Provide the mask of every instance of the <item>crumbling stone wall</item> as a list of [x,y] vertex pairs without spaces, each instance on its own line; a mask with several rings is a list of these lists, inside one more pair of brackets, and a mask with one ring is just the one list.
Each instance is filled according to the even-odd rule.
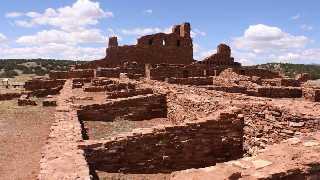
[[125,136],[117,137],[111,140],[87,142],[81,145],[85,152],[89,164],[96,169],[109,172],[155,173],[156,172],[170,172],[183,169],[205,167],[209,165],[213,165],[218,162],[224,162],[242,157],[243,121],[243,117],[239,116],[235,113],[222,113],[217,117],[210,117],[196,121],[173,126],[158,127],[151,129],[139,129]]
[[27,90],[32,91],[42,89],[47,89],[54,88],[58,86],[62,86],[65,82],[65,80],[59,80],[43,79],[31,79],[33,80],[26,81],[24,87]]
[[154,118],[158,118],[167,117],[167,110],[166,95],[162,94],[150,94],[146,95],[141,95],[127,98],[123,99],[122,98],[111,101],[104,104],[98,104],[83,106],[78,110],[78,115],[80,120],[85,121],[112,121],[116,118],[122,118],[130,120],[145,120]]
[[22,94],[23,93],[6,93],[4,94],[0,94],[0,101],[9,100],[11,100],[15,98],[19,98]]
[[170,180],[176,180],[215,179],[239,179],[262,180],[270,180],[303,179],[320,179],[320,160],[319,158],[320,136],[319,132],[314,134],[307,134],[286,140],[279,144],[275,144],[267,147],[267,150],[259,152],[258,155],[250,158],[246,157],[238,160],[219,164],[215,166],[198,169],[190,169],[172,173]]
[[264,148],[268,145],[270,145],[303,133],[310,132],[314,132],[320,130],[320,120],[315,117],[306,116],[298,113],[293,113],[289,111],[284,107],[275,106],[269,103],[257,103],[255,104],[249,103],[247,104],[238,104],[237,106],[243,109],[242,113],[244,114],[245,119],[244,138],[245,136],[244,144],[244,148],[247,153],[251,155],[257,153],[258,150]]
[[304,87],[303,90],[303,97],[307,100],[316,102],[320,102],[320,88],[310,87]]
[[94,70],[92,69],[72,69],[69,71],[51,71],[49,74],[50,79],[63,79],[80,78],[93,78],[94,76]]
[[212,85],[213,83],[213,78],[211,77],[190,77],[188,78],[166,78],[166,80],[165,81],[171,84],[175,84],[188,85]]
[[240,67],[241,65],[241,64],[237,62],[234,62],[234,58],[232,57],[231,56],[231,48],[225,44],[219,44],[217,48],[217,53],[214,54],[210,56],[199,62],[200,64],[204,64],[208,66],[223,66]]
[[276,78],[274,79],[263,79],[261,80],[261,84],[264,86],[276,86],[293,87],[300,87],[300,81],[294,79],[288,78]]
[[302,96],[302,89],[298,87],[275,87],[272,86],[268,87],[258,87],[256,93],[250,95],[252,95],[261,97],[278,98],[301,98]]
[[126,98],[139,95],[152,94],[153,94],[153,93],[152,89],[148,88],[144,89],[129,89],[127,90],[107,92],[107,98],[110,99],[122,98]]

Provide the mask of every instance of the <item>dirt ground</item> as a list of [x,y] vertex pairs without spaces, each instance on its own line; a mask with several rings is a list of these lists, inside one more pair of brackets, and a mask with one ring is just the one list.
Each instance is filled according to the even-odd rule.
[[36,179],[39,172],[39,160],[40,162],[42,148],[45,142],[48,135],[52,121],[53,123],[55,108],[42,108],[40,99],[37,106],[17,106],[17,100],[12,100],[10,101],[0,101],[0,179],[9,180],[13,179],[29,180]]

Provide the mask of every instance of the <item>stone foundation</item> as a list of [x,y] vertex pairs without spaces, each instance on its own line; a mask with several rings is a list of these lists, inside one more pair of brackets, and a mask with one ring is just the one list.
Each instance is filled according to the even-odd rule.
[[316,102],[320,102],[320,89],[309,87],[305,87],[307,88],[303,88],[303,97],[307,100]]
[[119,91],[107,92],[107,98],[109,99],[126,98],[139,95],[152,94],[153,94],[153,93],[152,89],[135,89],[133,90]]
[[164,80],[168,83],[172,84],[189,85],[212,85],[213,83],[213,78],[211,77],[192,77],[188,78],[167,78]]
[[176,180],[215,179],[244,179],[257,180],[302,179],[320,179],[320,161],[319,157],[320,147],[320,134],[316,133],[293,138],[287,140],[275,145],[269,146],[266,150],[262,151],[256,156],[250,158],[246,157],[235,161],[231,161],[200,169],[193,169],[172,173],[170,180]]
[[258,87],[256,93],[258,94],[253,94],[260,97],[278,98],[301,98],[302,96],[302,90],[301,88],[291,87]]
[[104,104],[98,104],[83,106],[78,111],[78,116],[81,121],[113,121],[114,119],[119,117],[130,120],[143,120],[155,118],[167,117],[167,110],[166,95],[160,94],[149,94],[147,95],[142,95],[126,98],[121,98],[108,102]]
[[240,116],[236,113],[222,113],[217,117],[210,117],[196,121],[174,126],[157,127],[149,129],[138,129],[124,136],[120,136],[110,140],[102,141],[87,141],[80,147],[85,150],[88,163],[95,169],[111,172],[151,173],[160,172],[170,172],[183,169],[201,167],[205,167],[209,165],[213,165],[218,162],[223,162],[242,157],[243,121],[243,116]]

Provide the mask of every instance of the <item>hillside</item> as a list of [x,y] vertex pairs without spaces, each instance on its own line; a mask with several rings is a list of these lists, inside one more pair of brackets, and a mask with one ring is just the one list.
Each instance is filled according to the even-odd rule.
[[283,74],[289,77],[294,78],[295,75],[301,73],[308,73],[311,75],[312,79],[320,79],[320,65],[312,64],[308,65],[304,64],[299,64],[281,63],[268,63],[266,64],[262,64],[253,66],[253,67],[266,69],[275,71],[279,71]]
[[18,75],[25,74],[35,74],[39,76],[42,76],[49,73],[49,72],[53,70],[60,71],[67,70],[71,64],[72,65],[82,63],[86,63],[83,61],[61,60],[47,59],[3,59],[1,60],[0,61],[0,78],[10,78]]

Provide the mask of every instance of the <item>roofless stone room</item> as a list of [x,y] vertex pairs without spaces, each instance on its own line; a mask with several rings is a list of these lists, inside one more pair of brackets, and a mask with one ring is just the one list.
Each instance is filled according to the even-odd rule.
[[26,0],[22,2],[11,1],[1,6],[0,59],[0,179],[53,180],[215,180],[320,180],[320,72],[317,28],[318,2],[294,2],[286,0],[280,2],[264,1],[254,2],[242,1],[229,3],[220,1],[187,2],[169,1],[154,2],[144,1],[101,1],[95,0],[45,1]]

